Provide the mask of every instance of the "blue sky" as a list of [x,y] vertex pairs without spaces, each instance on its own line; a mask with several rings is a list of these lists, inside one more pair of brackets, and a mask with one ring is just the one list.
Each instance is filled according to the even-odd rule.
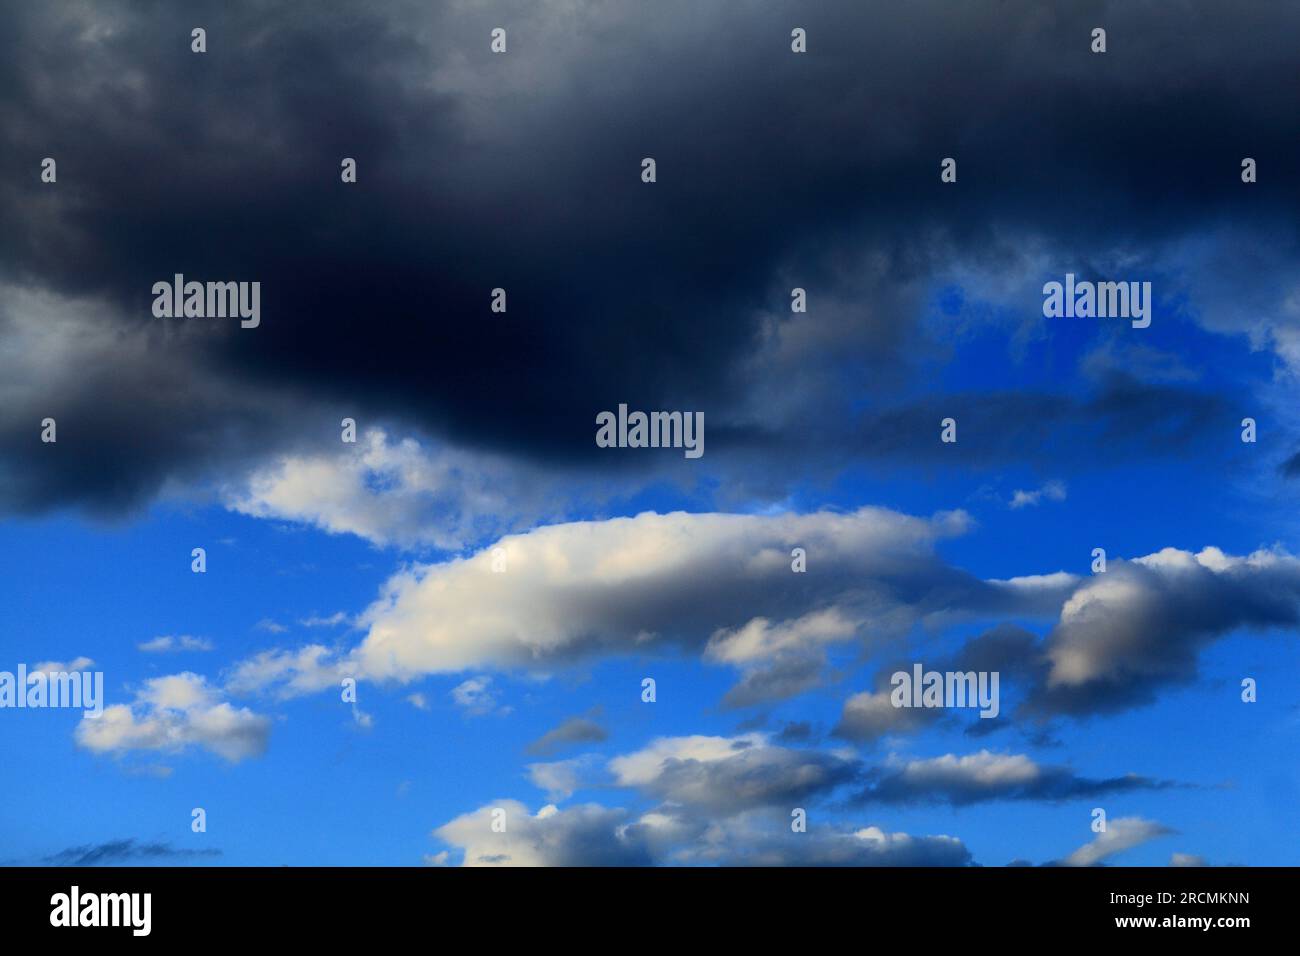
[[[830,736],[846,696],[864,688],[873,664],[854,653],[837,654],[833,677],[806,693],[763,706],[726,711],[719,705],[735,674],[683,651],[591,656],[540,675],[523,668],[473,668],[398,682],[362,683],[358,706],[373,722],[362,728],[336,688],[281,701],[251,694],[234,698],[269,719],[265,752],[230,762],[198,746],[88,751],[74,737],[79,711],[10,711],[0,728],[11,771],[1,807],[10,861],[39,862],[63,850],[131,838],[180,850],[220,850],[211,857],[161,856],[160,862],[414,865],[448,847],[429,832],[460,815],[510,796],[536,810],[552,799],[529,778],[528,765],[583,756],[593,766],[662,737],[734,736],[806,723],[809,733],[794,748],[845,747]],[[168,503],[128,521],[94,522],[68,514],[4,523],[3,598],[9,610],[5,660],[92,658],[106,676],[108,704],[124,702],[148,679],[189,670],[214,682],[259,651],[312,643],[350,649],[366,632],[352,623],[391,575],[411,561],[449,561],[447,551],[385,547],[299,522],[249,517],[217,505]],[[1243,628],[1217,641],[1200,656],[1196,680],[1162,691],[1156,703],[1114,715],[1056,721],[1039,741],[1006,720],[992,736],[969,737],[970,719],[861,746],[865,759],[926,758],[988,749],[1102,778],[1132,773],[1176,783],[1168,789],[1052,801],[1006,800],[961,806],[850,806],[838,790],[810,805],[815,822],[880,826],[888,832],[956,835],[983,865],[1058,860],[1088,841],[1091,808],[1158,821],[1172,832],[1126,851],[1116,863],[1161,865],[1176,851],[1223,864],[1294,864],[1291,810],[1298,792],[1295,769],[1278,755],[1294,752],[1300,725],[1290,689],[1300,652],[1286,634]],[[1047,473],[1032,468],[923,470],[894,475],[844,476],[828,488],[797,490],[783,507],[806,512],[876,504],[915,516],[961,507],[975,519],[973,531],[938,545],[943,560],[985,579],[1065,571],[1087,576],[1092,546],[1105,546],[1112,559],[1212,544],[1237,554],[1289,542],[1272,508],[1261,506],[1248,480],[1260,470],[1235,430],[1196,458],[1171,461],[1096,460],[1069,481],[1065,499],[1011,510],[1012,491],[1040,486]],[[957,342],[942,374],[944,390],[957,394],[988,385],[1038,387],[1046,365],[1069,366],[1116,331],[1083,324],[1046,327],[1018,362],[987,332]],[[1231,381],[1257,375],[1264,359],[1239,340],[1182,328],[1180,357],[1204,379]],[[935,659],[999,620],[975,617],[904,642],[915,660]],[[575,715],[591,715],[608,738],[570,745],[546,757],[526,754],[527,745]],[[678,509],[705,510],[699,497],[662,488],[641,494],[626,508],[591,508],[587,520]],[[651,810],[656,803],[591,774],[560,806],[593,802]],[[454,702],[453,688],[474,677],[489,677],[490,702],[481,713]],[[143,653],[138,645],[164,634],[210,640],[213,650]],[[1149,345],[1170,340],[1177,318],[1158,314]],[[1240,676],[1256,677],[1260,701],[1247,705],[1238,700]],[[190,572],[190,548],[207,548],[208,572]],[[207,810],[208,832],[190,832],[191,808]],[[658,701],[641,702],[641,678],[657,679]],[[1026,616],[1023,623],[1045,635],[1052,622]],[[466,543],[465,554],[494,545],[491,536]],[[304,625],[342,612],[342,623]]]

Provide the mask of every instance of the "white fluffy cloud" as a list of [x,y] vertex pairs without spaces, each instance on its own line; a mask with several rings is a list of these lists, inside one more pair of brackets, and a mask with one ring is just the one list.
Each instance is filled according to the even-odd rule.
[[892,756],[885,766],[870,771],[871,785],[862,796],[872,801],[909,804],[942,802],[958,806],[993,800],[1029,800],[1056,801],[1143,789],[1161,789],[1174,784],[1130,774],[1100,779],[1082,778],[1066,767],[1041,765],[1025,754],[1002,754],[983,750],[961,756],[951,753],[931,758],[902,760]]
[[[354,655],[363,671],[371,677],[407,679],[417,675],[482,667],[551,667],[584,654],[628,652],[654,643],[701,647],[713,634],[713,654],[722,662],[747,662],[800,643],[819,643],[851,637],[852,623],[872,620],[883,630],[897,631],[915,623],[929,588],[942,584],[977,592],[989,587],[943,566],[931,552],[936,539],[965,530],[968,521],[960,513],[920,519],[868,507],[849,514],[820,513],[804,515],[659,514],[553,525],[509,537],[469,558],[414,568],[390,579],[381,598],[360,617],[369,633]],[[793,547],[806,548],[812,566],[807,574],[792,574],[790,552]],[[493,551],[505,560],[505,573],[492,573]]]
[[490,458],[448,448],[433,450],[410,438],[394,441],[381,428],[362,432],[355,444],[342,444],[339,450],[309,454],[287,455],[253,472],[242,486],[226,489],[226,507],[249,516],[306,523],[333,534],[354,534],[381,546],[408,548],[427,546],[455,551],[490,534],[498,534],[509,528],[502,516],[540,512],[541,497],[527,475]]
[[[946,564],[934,552],[939,539],[966,531],[970,520],[960,511],[923,519],[872,507],[851,512],[761,515],[670,513],[556,524],[509,536],[471,556],[408,567],[387,580],[379,598],[355,619],[365,637],[349,651],[318,646],[267,651],[237,665],[227,686],[236,693],[272,688],[285,697],[320,690],[349,675],[360,680],[409,682],[429,674],[518,669],[549,673],[582,658],[680,650],[740,671],[741,679],[722,700],[723,706],[749,706],[793,696],[825,682],[829,649],[851,643],[869,652],[911,633],[980,617],[1060,617],[1046,640],[1033,639],[993,669],[1025,686],[1020,718],[1092,713],[1128,708],[1149,701],[1167,683],[1191,680],[1202,647],[1240,627],[1288,626],[1300,620],[1300,560],[1272,550],[1235,558],[1213,547],[1194,553],[1169,549],[1131,560],[1112,559],[1107,572],[1083,578],[1060,572],[983,581]],[[915,729],[935,716],[894,709],[879,685],[849,697],[836,733],[856,741]],[[807,551],[807,572],[792,573],[790,553],[796,546]]]
[[[238,667],[230,685],[240,692],[275,685],[285,694],[310,692],[343,676],[407,682],[429,674],[491,669],[526,669],[547,673],[581,658],[669,650],[698,653],[712,663],[739,668],[743,678],[724,703],[739,707],[792,696],[820,683],[827,649],[849,641],[873,647],[906,634],[920,623],[937,626],[964,617],[1001,612],[1035,616],[1055,614],[1077,579],[1064,573],[985,582],[945,563],[934,553],[938,540],[966,532],[971,520],[960,511],[923,519],[869,506],[849,513],[754,515],[680,512],[548,525],[507,537],[471,556],[405,568],[387,581],[379,598],[355,620],[366,636],[350,652],[311,648],[267,651]],[[791,571],[792,549],[803,548],[809,561],[806,573]]]
[[[553,805],[544,806],[534,815],[523,804],[514,800],[500,800],[458,817],[434,831],[436,837],[462,850],[464,866],[555,866],[644,865],[652,862],[644,842],[626,829],[627,811],[590,804],[559,810]],[[504,811],[505,832],[494,832],[493,810]]]
[[82,717],[75,734],[78,745],[93,752],[122,754],[135,750],[155,750],[178,752],[194,746],[206,749],[232,762],[263,754],[266,748],[270,726],[268,719],[245,708],[234,708],[200,676],[187,672],[148,680],[138,692],[132,704],[108,706],[98,718]]
[[1039,779],[1042,770],[1028,755],[1002,755],[983,750],[973,754],[963,755],[947,754],[939,757],[907,762],[900,771],[904,780],[921,787],[944,787],[972,785],[992,789],[999,789],[1029,784]]
[[1157,822],[1138,817],[1114,818],[1108,822],[1106,831],[1097,835],[1093,840],[1077,849],[1062,861],[1065,866],[1091,866],[1102,862],[1112,856],[1160,837],[1175,832]]
[[329,687],[339,687],[344,677],[356,676],[344,661],[339,660],[332,650],[322,645],[314,644],[305,646],[295,651],[276,649],[260,652],[236,665],[227,681],[227,688],[234,693],[254,693],[273,686],[282,698],[317,692]]
[[764,734],[747,734],[734,737],[694,736],[658,738],[641,750],[609,760],[608,767],[617,786],[634,788],[645,794],[676,805],[700,809],[716,815],[734,815],[757,807],[788,806],[815,796],[824,795],[856,778],[861,766],[851,754],[788,749],[770,744]]
[[739,628],[718,630],[711,637],[705,651],[705,659],[734,664],[744,664],[769,660],[784,653],[800,653],[828,644],[850,640],[855,634],[860,623],[838,608],[831,608],[811,612],[795,619],[774,623],[766,618],[755,618]]

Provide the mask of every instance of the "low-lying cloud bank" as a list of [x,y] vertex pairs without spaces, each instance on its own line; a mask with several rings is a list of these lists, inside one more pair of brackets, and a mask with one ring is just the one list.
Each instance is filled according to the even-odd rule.
[[[721,865],[962,866],[972,863],[970,852],[959,839],[948,836],[914,836],[904,833],[890,833],[873,826],[851,829],[822,828],[798,834],[776,821],[748,818],[707,825],[654,812],[636,817],[624,809],[588,804],[562,809],[546,804],[534,814],[518,800],[501,800],[463,815],[434,830],[433,835],[453,848],[463,866],[634,866],[664,864],[684,865],[699,864]],[[427,863],[442,865],[454,862],[451,850],[425,856]],[[506,822],[504,832],[493,831],[494,820]]]

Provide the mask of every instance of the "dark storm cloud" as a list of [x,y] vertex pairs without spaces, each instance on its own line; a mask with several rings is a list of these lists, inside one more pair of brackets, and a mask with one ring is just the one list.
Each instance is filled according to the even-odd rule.
[[[209,468],[235,469],[272,445],[286,451],[310,441],[310,429],[324,430],[336,416],[310,415],[312,404],[285,390],[273,398],[236,374],[217,369],[194,348],[165,344],[166,335],[156,330],[114,329],[111,311],[84,302],[16,293],[0,302],[0,337],[10,350],[0,363],[10,395],[0,414],[0,506],[20,512],[36,512],[57,505],[79,506],[92,514],[109,517],[130,512],[168,488],[202,480]],[[46,444],[40,438],[47,417],[55,422],[57,442]],[[311,424],[294,435],[283,422],[294,418]]]
[[[861,445],[873,456],[934,463],[956,460],[975,466],[1001,462],[1050,460],[1058,467],[1072,467],[1102,448],[1115,455],[1134,453],[1174,453],[1210,445],[1212,428],[1230,429],[1234,415],[1220,397],[1171,386],[1151,385],[1123,379],[1113,381],[1092,397],[1081,399],[1033,391],[995,392],[934,397],[908,407],[879,414],[861,425]],[[959,427],[957,447],[946,446],[935,440],[942,418],[954,416]]]
[[[812,438],[800,468],[837,464],[848,441],[869,459],[925,463],[935,454],[936,402],[881,403],[941,349],[918,321],[936,279],[957,266],[981,276],[1023,273],[1032,315],[1042,279],[1227,221],[1267,222],[1292,247],[1300,178],[1294,140],[1300,95],[1292,81],[1296,10],[1115,4],[1095,13],[1017,2],[957,11],[938,1],[885,10],[853,3],[708,7],[690,3],[579,5],[575,14],[522,1],[479,12],[416,4],[302,9],[259,4],[6,4],[0,43],[0,276],[8,285],[93,301],[108,340],[80,349],[75,381],[34,382],[3,410],[6,505],[29,510],[68,502],[121,511],[176,480],[319,437],[338,412],[395,420],[462,445],[499,449],[551,464],[624,468],[593,445],[594,414],[612,407],[704,409],[714,458],[783,455]],[[1116,437],[1154,452],[1179,452],[1221,412],[1212,394],[1118,387],[1081,397],[984,395],[967,402],[976,462],[1053,453],[1046,431],[1062,423],[1091,448]],[[151,318],[150,285],[174,275],[263,282],[262,327]],[[61,412],[59,437],[97,433],[56,467],[32,437],[46,407]],[[1261,180],[1244,192],[1236,171],[1243,154],[1260,158]],[[1100,22],[1110,31],[1110,53],[1090,55],[1087,34]],[[938,160],[959,157],[959,184],[938,184]],[[791,286],[810,289],[811,312],[789,315]],[[48,331],[69,340],[82,327],[63,323],[59,298]],[[492,56],[487,31],[507,26],[510,52]],[[793,24],[809,30],[809,55],[788,52]],[[43,156],[59,160],[58,185],[38,183]],[[338,182],[342,157],[358,159],[358,184]],[[206,27],[209,53],[189,52],[189,30]],[[642,156],[659,161],[657,184],[638,181]],[[508,289],[508,314],[488,311],[492,288]]]

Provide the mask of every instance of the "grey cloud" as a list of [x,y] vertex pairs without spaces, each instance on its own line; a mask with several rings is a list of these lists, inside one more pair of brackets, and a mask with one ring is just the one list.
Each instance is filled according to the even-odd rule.
[[1109,819],[1106,831],[1096,835],[1091,841],[1081,846],[1062,860],[1056,865],[1075,866],[1088,866],[1103,865],[1111,857],[1155,839],[1176,833],[1176,831],[1158,822],[1138,817]]
[[789,815],[762,816],[751,814],[741,818],[725,821],[697,834],[687,827],[680,835],[691,834],[690,840],[672,848],[670,861],[677,864],[774,867],[780,866],[827,867],[948,867],[974,865],[972,854],[961,839],[946,835],[914,836],[904,832],[889,832],[877,826],[850,827],[841,824],[819,826],[802,833],[791,833]]
[[781,743],[802,743],[810,741],[814,734],[812,724],[806,721],[788,721],[782,725],[775,735],[775,739]]
[[1042,682],[1034,686],[1024,706],[1026,716],[1081,715],[1116,712],[1151,702],[1163,687],[1189,683],[1197,677],[1200,653],[1213,642],[1240,628],[1265,630],[1292,627],[1300,618],[1300,561],[1280,552],[1260,552],[1244,557],[1227,555],[1213,547],[1195,553],[1171,549],[1130,561],[1111,561],[1106,572],[1087,580],[1065,606],[1043,649],[1048,668]]
[[894,804],[944,803],[959,806],[998,800],[1024,800],[1053,802],[1144,790],[1157,790],[1175,786],[1172,782],[1155,780],[1133,774],[1103,779],[1082,778],[1066,767],[1040,765],[1025,755],[1005,755],[982,751],[960,757],[950,754],[935,758],[904,761],[869,772],[870,785],[856,798],[861,801]]
[[[1002,623],[967,641],[951,654],[927,657],[918,650],[913,660],[923,663],[925,669],[940,672],[998,672],[1001,695],[1017,682],[1027,687],[1042,679],[1047,669],[1041,638],[1017,625]],[[940,721],[952,718],[952,712],[944,710],[895,707],[891,699],[891,675],[899,671],[911,672],[912,661],[899,658],[875,671],[869,688],[851,695],[843,705],[840,719],[833,730],[833,735],[859,743],[871,742],[887,735],[913,733]],[[995,732],[1006,727],[1005,721],[976,719],[967,726],[967,733],[978,736]],[[1054,586],[1049,589],[1057,608],[1068,593],[1058,595]]]
[[[1002,624],[966,643],[953,654],[929,659],[918,650],[914,659],[935,671],[999,671],[1004,711],[1021,730],[1040,735],[1046,723],[1061,717],[1082,718],[1125,711],[1153,702],[1163,689],[1196,681],[1201,654],[1212,644],[1239,630],[1279,631],[1300,622],[1300,560],[1282,551],[1261,551],[1238,557],[1210,546],[1196,553],[1172,548],[1129,560],[1112,557],[1105,572],[1071,583],[1054,626],[1043,640],[1016,625]],[[849,740],[870,741],[890,733],[910,732],[951,716],[950,710],[894,708],[889,699],[889,674],[911,666],[902,663],[877,669],[871,687],[848,698],[834,733]],[[967,732],[979,737],[1007,725],[1001,721],[975,721]],[[1014,710],[1007,706],[1007,694],[1021,697]]]
[[[1101,71],[1086,47],[1092,16],[1019,1],[953,14],[937,0],[884,12],[844,0],[816,6],[762,5],[744,15],[684,2],[637,5],[507,3],[513,46],[505,58],[488,52],[486,11],[422,4],[343,4],[319,17],[253,3],[211,4],[177,19],[165,4],[9,5],[0,50],[0,155],[16,158],[0,192],[0,265],[10,321],[36,322],[33,295],[56,294],[48,335],[65,344],[82,336],[69,301],[85,300],[105,341],[56,359],[64,374],[20,383],[2,418],[6,508],[30,512],[71,505],[118,515],[173,487],[231,475],[290,448],[325,446],[324,424],[350,412],[474,450],[488,448],[549,467],[632,475],[627,457],[600,456],[591,439],[593,414],[623,399],[638,407],[701,408],[710,416],[710,456],[702,470],[656,458],[654,475],[690,486],[704,469],[731,472],[738,488],[780,494],[771,463],[817,475],[853,462],[932,466],[935,422],[927,365],[945,354],[948,336],[920,319],[937,284],[1017,275],[1007,294],[1033,312],[1042,275],[1123,260],[1139,247],[1161,250],[1228,223],[1294,261],[1298,171],[1287,131],[1298,110],[1285,12],[1196,11],[1175,70],[1161,51],[1164,9],[1152,2],[1107,7],[1114,47]],[[1060,394],[953,396],[965,417],[961,460],[980,465],[1070,451],[1063,473],[1114,442],[1154,454],[1186,454],[1223,415],[1215,394],[1121,382],[1079,399]],[[263,282],[263,325],[250,331],[151,318],[148,289],[173,273]],[[1267,170],[1244,205],[1234,158],[1204,146],[1207,127],[1220,142],[1248,144]],[[509,289],[511,322],[484,322],[489,289]],[[57,455],[29,439],[46,413],[61,421]],[[939,188],[937,159],[959,156],[961,187]],[[809,29],[810,54],[790,55],[787,36],[793,18]],[[803,318],[788,313],[788,290],[808,286],[814,304]],[[59,183],[40,184],[34,163],[47,154],[59,159]],[[659,159],[660,181],[648,188],[635,175],[645,154]],[[210,53],[188,52],[191,21],[206,23]],[[357,186],[337,182],[343,155],[360,160]],[[1159,250],[1135,268],[1167,268]]]
[[913,732],[943,717],[940,710],[894,707],[890,699],[890,689],[886,683],[884,687],[857,693],[849,697],[843,706],[840,719],[832,731],[835,736],[858,742],[872,741],[889,734]]
[[549,755],[571,744],[600,742],[605,740],[608,735],[604,727],[588,716],[573,716],[566,719],[558,726],[548,731],[539,738],[528,745],[526,752],[533,755]]
[[657,739],[639,751],[614,758],[607,764],[616,785],[631,788],[653,798],[716,816],[733,816],[755,808],[793,806],[807,799],[823,798],[859,778],[863,770],[859,761],[848,755],[779,747],[768,743],[764,735],[752,734],[731,738],[696,736]]
[[[948,836],[914,836],[870,826],[860,828],[822,827],[803,834],[791,834],[788,819],[753,815],[725,820],[705,828],[698,820],[677,818],[671,811],[656,810],[636,818],[623,809],[590,804],[561,810],[549,806],[533,814],[518,801],[502,800],[457,818],[433,831],[435,837],[459,851],[464,866],[631,866],[660,865],[803,866],[963,866],[972,863],[971,853],[959,839]],[[507,833],[492,833],[489,815],[494,808],[507,812]],[[450,862],[440,853],[430,860]]]
[[780,656],[770,663],[747,671],[738,683],[723,696],[722,703],[723,708],[742,708],[785,699],[796,696],[821,684],[824,659],[821,655],[804,655],[788,654]]
[[173,865],[180,861],[221,856],[222,850],[214,848],[178,848],[167,842],[144,842],[132,837],[98,844],[91,844],[69,847],[46,857],[42,861],[45,865],[60,866],[80,866],[113,865],[133,860],[161,861]]

